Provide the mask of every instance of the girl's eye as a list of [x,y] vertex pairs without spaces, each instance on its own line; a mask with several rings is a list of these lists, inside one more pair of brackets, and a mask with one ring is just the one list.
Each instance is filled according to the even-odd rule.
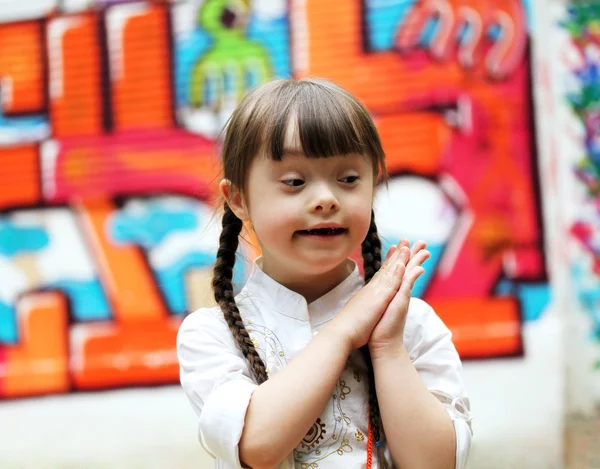
[[340,180],[341,182],[349,184],[352,184],[358,181],[359,180],[359,176],[352,175],[354,176],[348,176],[341,179]]
[[301,179],[291,179],[287,180],[281,181],[284,185],[291,187],[298,187],[304,184],[304,181]]

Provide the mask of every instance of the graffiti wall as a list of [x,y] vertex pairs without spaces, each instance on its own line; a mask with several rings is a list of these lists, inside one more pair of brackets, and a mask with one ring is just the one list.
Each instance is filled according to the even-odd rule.
[[568,394],[567,411],[590,413],[600,401],[600,280],[598,236],[599,223],[598,119],[600,107],[600,2],[591,0],[583,2],[569,2],[554,5],[549,14],[552,32],[553,61],[547,56],[548,74],[552,84],[549,96],[553,102],[549,148],[550,164],[553,169],[552,192],[556,194],[556,229],[560,233],[557,245],[555,284],[556,297],[565,313],[567,354],[573,358],[567,361]]
[[[0,11],[0,398],[126,386],[178,382],[174,339],[183,314],[210,302],[209,278],[219,232],[213,204],[218,175],[217,134],[246,90],[275,77],[319,76],[334,80],[358,96],[372,112],[383,140],[392,179],[388,189],[378,191],[376,207],[381,232],[388,246],[402,237],[427,239],[434,254],[415,292],[433,305],[454,333],[455,343],[465,360],[523,355],[522,324],[542,316],[549,298],[532,109],[528,2],[517,0],[345,0],[324,2],[315,0],[96,1],[78,2],[32,2],[21,12],[13,2]],[[253,251],[249,248],[236,272],[238,285],[243,282]],[[584,180],[593,168],[592,162],[579,168]],[[586,224],[572,231],[585,237]]]

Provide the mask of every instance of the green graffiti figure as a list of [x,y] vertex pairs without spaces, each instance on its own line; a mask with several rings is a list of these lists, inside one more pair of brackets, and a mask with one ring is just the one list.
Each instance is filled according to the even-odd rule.
[[214,43],[208,52],[200,58],[192,71],[190,101],[191,106],[195,108],[203,107],[218,112],[222,110],[233,109],[250,89],[270,79],[273,75],[268,55],[261,45],[245,37],[245,29],[250,10],[249,0],[207,0],[200,9],[198,15],[198,25],[211,35]]

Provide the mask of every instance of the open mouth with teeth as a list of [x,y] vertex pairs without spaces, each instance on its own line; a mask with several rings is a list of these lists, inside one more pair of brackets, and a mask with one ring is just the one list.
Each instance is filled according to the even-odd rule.
[[335,236],[343,234],[347,232],[347,229],[343,228],[317,228],[319,229],[303,230],[297,231],[298,234],[305,236]]

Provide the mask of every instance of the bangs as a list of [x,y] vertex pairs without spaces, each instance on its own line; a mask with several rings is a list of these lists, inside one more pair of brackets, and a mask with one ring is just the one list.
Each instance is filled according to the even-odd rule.
[[225,136],[222,154],[225,177],[242,189],[245,184],[245,178],[252,160],[258,156],[270,158],[280,162],[286,151],[301,151],[307,158],[324,158],[341,155],[360,154],[372,160],[374,176],[386,179],[385,157],[377,130],[366,108],[344,89],[327,81],[313,79],[293,80],[273,80],[247,95],[231,117],[223,132]]
[[[300,150],[307,158],[325,158],[338,155],[361,154],[372,158],[375,166],[379,167],[383,154],[377,132],[367,111],[355,99],[345,92],[315,83],[305,82],[305,86],[299,86],[293,98],[281,112],[271,114],[270,125],[266,125],[263,137],[263,147],[273,160],[280,161],[287,150]],[[286,143],[296,142],[296,148],[286,148]]]

